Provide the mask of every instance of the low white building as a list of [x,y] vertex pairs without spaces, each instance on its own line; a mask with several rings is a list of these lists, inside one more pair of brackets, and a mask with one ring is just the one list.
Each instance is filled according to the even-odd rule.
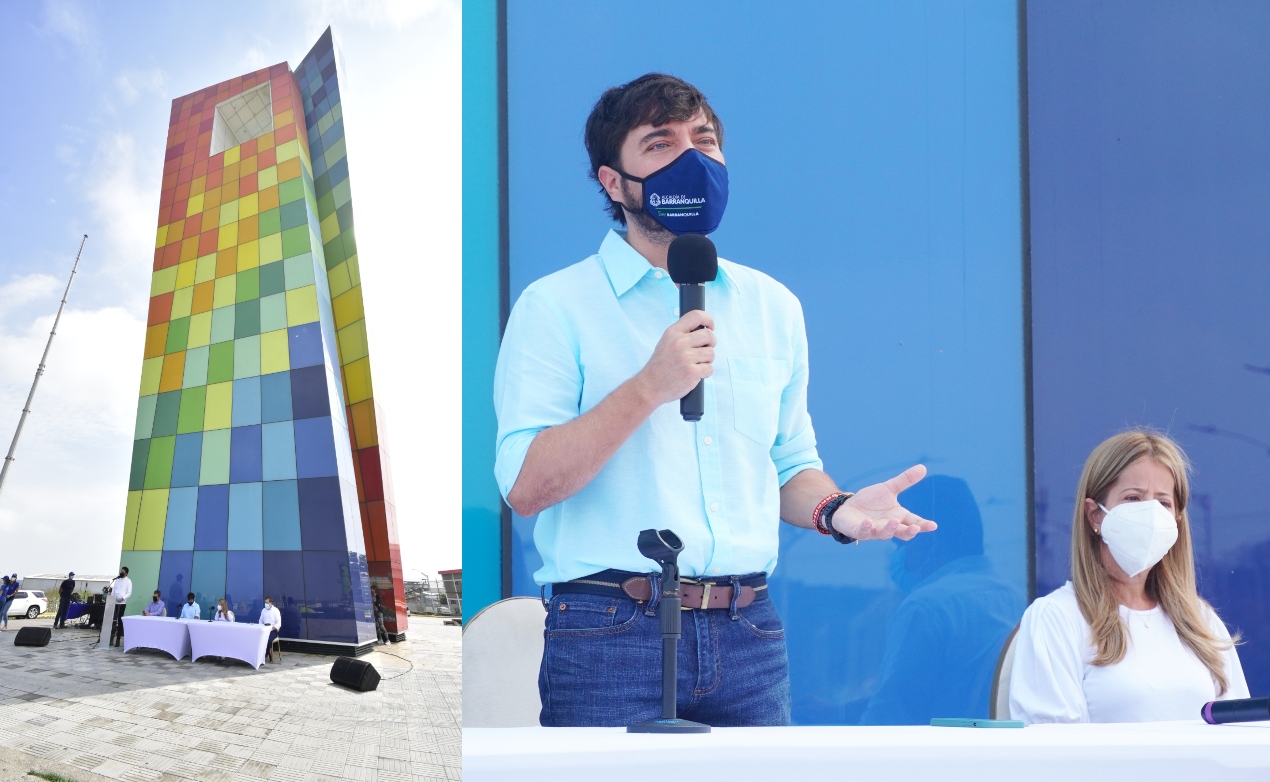
[[[55,574],[39,574],[24,576],[19,572],[19,580],[23,589],[41,591],[50,599],[58,595],[61,583],[67,578],[67,573]],[[114,576],[81,574],[77,573],[75,577],[75,591],[82,596],[86,594],[100,594],[103,588],[109,583]]]

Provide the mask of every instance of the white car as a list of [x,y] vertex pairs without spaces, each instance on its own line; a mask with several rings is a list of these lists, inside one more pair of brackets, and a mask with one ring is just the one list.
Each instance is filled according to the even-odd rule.
[[25,616],[29,619],[34,619],[47,610],[47,600],[45,594],[41,591],[19,590],[15,595],[8,612],[9,616]]

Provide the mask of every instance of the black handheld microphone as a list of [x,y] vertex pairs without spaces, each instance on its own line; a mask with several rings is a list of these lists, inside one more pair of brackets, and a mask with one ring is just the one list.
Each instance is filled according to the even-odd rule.
[[1208,724],[1219,724],[1239,722],[1265,721],[1270,719],[1270,697],[1217,701],[1206,703],[1201,710],[1201,716]]
[[[681,317],[691,311],[705,309],[704,284],[716,279],[718,267],[717,251],[712,241],[704,235],[685,234],[676,238],[669,246],[667,264],[671,279],[679,288]],[[704,381],[700,381],[695,388],[682,398],[680,406],[683,419],[690,422],[700,421],[704,412]]]

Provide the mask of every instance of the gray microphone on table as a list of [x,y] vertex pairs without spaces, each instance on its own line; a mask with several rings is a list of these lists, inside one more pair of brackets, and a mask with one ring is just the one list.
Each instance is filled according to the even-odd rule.
[[[712,241],[704,235],[684,234],[673,240],[668,249],[667,267],[672,281],[679,286],[680,310],[681,317],[692,310],[705,310],[705,284],[716,279],[718,268],[717,251]],[[683,420],[691,422],[701,421],[704,411],[704,379],[681,399],[680,409]]]
[[1217,701],[1206,703],[1201,710],[1201,716],[1208,724],[1221,724],[1239,722],[1265,721],[1270,720],[1270,697]]

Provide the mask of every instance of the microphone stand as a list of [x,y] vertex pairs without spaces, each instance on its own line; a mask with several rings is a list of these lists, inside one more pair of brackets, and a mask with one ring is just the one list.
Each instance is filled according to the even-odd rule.
[[683,548],[682,541],[670,530],[647,529],[639,533],[638,546],[642,555],[657,562],[662,568],[661,592],[658,611],[662,640],[662,717],[627,726],[627,733],[710,733],[710,726],[677,717],[677,649],[681,631],[681,599],[677,557]]
[[114,606],[111,597],[113,590],[112,586],[118,577],[111,579],[102,591],[102,596],[105,603],[103,614],[102,625],[100,629],[99,638],[97,646],[101,649],[101,643],[105,642],[107,648],[111,647],[113,640],[113,626]]

